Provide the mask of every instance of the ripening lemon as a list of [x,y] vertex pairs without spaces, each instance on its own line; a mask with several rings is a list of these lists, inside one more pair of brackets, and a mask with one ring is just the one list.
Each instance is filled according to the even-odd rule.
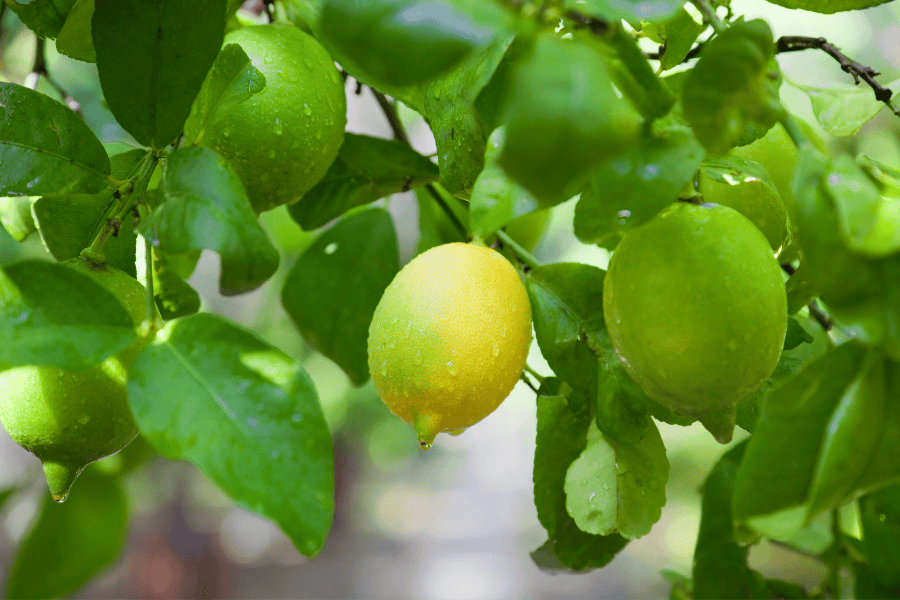
[[531,310],[526,290],[514,267],[498,253],[488,247],[452,242],[433,248],[418,256],[402,269],[387,288],[376,309],[369,330],[368,348],[370,372],[378,392],[391,411],[415,427],[420,444],[427,449],[439,432],[459,433],[494,411],[509,394],[521,376],[531,341]]
[[[68,370],[50,366],[22,366],[0,372],[0,420],[12,439],[41,459],[51,494],[56,501],[64,501],[75,479],[89,463],[119,451],[136,437],[138,430],[127,401],[126,388],[129,369],[141,351],[150,343],[152,336],[141,337],[97,366],[81,370]],[[79,257],[67,263],[80,272],[91,277],[115,296],[128,311],[136,325],[146,318],[146,290],[138,281],[118,269],[105,265],[96,265]]]
[[722,442],[732,439],[735,405],[755,392],[773,373],[782,351],[787,321],[787,305],[781,270],[765,237],[747,218],[731,208],[711,204],[697,205],[680,202],[663,209],[655,218],[625,234],[612,256],[604,282],[603,303],[605,320],[614,347],[626,371],[651,398],[675,411],[698,419]]
[[225,157],[238,173],[256,213],[297,201],[320,180],[335,159],[342,144],[346,122],[346,103],[343,81],[331,57],[318,41],[293,25],[278,23],[243,28],[227,33],[224,44],[237,43],[246,52],[252,63],[266,78],[265,88],[237,106],[211,126],[199,142]]

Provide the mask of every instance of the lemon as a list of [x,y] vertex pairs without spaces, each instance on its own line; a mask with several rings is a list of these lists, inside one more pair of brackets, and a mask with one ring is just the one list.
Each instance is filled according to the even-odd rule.
[[346,102],[342,80],[329,54],[314,38],[292,25],[276,23],[243,28],[227,33],[225,43],[238,43],[266,79],[266,88],[242,103],[212,125],[200,142],[225,157],[237,172],[257,213],[297,201],[322,178],[336,157],[342,144],[346,122]]
[[421,446],[428,449],[439,432],[459,433],[494,411],[509,394],[521,376],[531,341],[531,310],[526,290],[515,268],[498,253],[484,246],[450,243],[433,248],[416,257],[399,272],[386,290],[376,309],[370,326],[368,342],[369,369],[379,395],[393,413],[414,426]]
[[[50,366],[22,366],[0,372],[0,420],[12,439],[41,460],[51,494],[56,501],[64,501],[76,477],[89,463],[119,451],[135,438],[138,431],[127,401],[126,388],[128,370],[142,350],[150,343],[152,336],[141,337],[97,366],[81,370],[68,370]],[[91,277],[115,296],[128,311],[137,325],[146,318],[146,290],[140,283],[122,271],[106,265],[97,266],[85,259],[80,258],[67,262],[73,268]]]
[[735,404],[751,395],[772,375],[781,354],[787,323],[786,293],[779,266],[764,235],[747,218],[731,208],[709,204],[700,206],[681,202],[669,206],[650,221],[625,234],[610,260],[604,283],[603,302],[605,320],[614,347],[626,371],[650,397],[673,410],[699,419],[720,441],[728,441],[733,433]]

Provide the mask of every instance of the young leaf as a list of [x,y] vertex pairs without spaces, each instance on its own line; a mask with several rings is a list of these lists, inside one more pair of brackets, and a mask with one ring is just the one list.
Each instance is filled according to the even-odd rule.
[[591,423],[590,414],[585,410],[573,412],[567,399],[559,394],[559,381],[552,378],[545,380],[537,400],[537,434],[534,467],[534,485],[535,503],[541,524],[547,529],[549,539],[543,546],[532,553],[532,558],[541,569],[549,571],[587,571],[605,566],[629,541],[617,534],[599,536],[586,533],[579,529],[566,510],[565,479],[569,466],[586,446],[586,434]]
[[129,373],[128,399],[141,432],[159,453],[171,460],[188,460],[240,505],[274,520],[304,555],[313,556],[322,549],[332,520],[334,478],[331,439],[312,381],[300,365],[253,334],[209,313],[200,314],[169,322],[152,345],[140,355]]
[[788,325],[785,337],[784,346],[783,350],[791,350],[803,343],[812,343],[814,340],[813,336],[803,328],[801,324],[793,317],[788,317]]
[[624,371],[613,349],[606,330],[602,308],[602,291],[605,272],[595,267],[576,263],[563,263],[533,268],[525,282],[531,302],[537,341],[548,363],[561,379],[586,395],[595,406],[597,424],[601,431],[618,442],[635,443],[640,440],[647,425],[647,415],[649,400]]
[[717,463],[704,483],[700,527],[694,557],[694,599],[739,598],[765,598],[765,582],[760,575],[747,566],[749,547],[740,544],[736,541],[734,520],[732,512],[732,499],[736,478],[747,444],[743,443],[728,451]]
[[485,166],[475,182],[470,201],[470,221],[474,235],[484,239],[492,234],[516,218],[532,212],[539,207],[537,200],[523,188],[508,177],[503,169],[496,165],[497,159],[505,138],[505,129],[501,127],[495,130],[489,138],[485,154]]
[[67,369],[86,368],[97,364],[135,340],[134,324],[128,312],[111,293],[90,278],[67,266],[36,260],[26,260],[2,266],[0,272],[0,369],[24,365],[51,365]]
[[625,444],[610,440],[594,427],[589,430],[587,447],[569,467],[565,479],[566,509],[581,530],[597,535],[607,535],[616,531],[626,539],[635,539],[647,534],[659,519],[665,502],[665,486],[668,480],[669,466],[664,445],[654,422],[649,419],[641,439],[637,443]]
[[[161,149],[170,144],[181,132],[195,98],[222,45],[225,22],[225,0],[183,0],[175,3],[162,0],[95,0],[95,10],[92,20],[92,31],[100,80],[105,98],[113,114],[124,129],[143,145]],[[184,46],[190,40],[189,50]]]
[[[543,204],[556,204],[573,196],[584,188],[590,170],[602,161],[624,153],[632,143],[637,128],[638,116],[626,101],[618,96],[609,80],[609,73],[600,54],[588,45],[546,34],[538,37],[531,52],[517,68],[510,100],[503,117],[506,127],[506,141],[498,162],[503,169]],[[587,81],[593,82],[590,86],[583,85]]]
[[863,543],[866,549],[870,571],[877,579],[880,584],[889,587],[900,587],[900,553],[896,550],[900,539],[900,485],[893,485],[859,498],[860,519],[863,535]]
[[698,63],[689,72],[685,81],[682,103],[685,117],[701,144],[712,153],[723,154],[738,144],[749,125],[766,130],[773,125],[783,110],[780,105],[776,88],[769,79],[770,62],[774,55],[774,42],[771,30],[763,20],[756,20],[733,23],[729,28],[712,39],[705,48]]
[[64,105],[43,94],[15,84],[0,82],[0,164],[16,166],[0,169],[0,196],[13,195],[26,195],[35,196],[52,193],[95,193],[105,188],[110,171],[109,159],[101,143],[79,116]]
[[367,204],[391,194],[405,192],[439,179],[438,167],[403,143],[366,136],[347,133],[336,159],[319,183],[304,195],[302,199],[288,207],[292,217],[305,230],[317,229],[353,208]]
[[58,504],[45,497],[40,508],[38,519],[21,543],[8,576],[6,598],[50,598],[69,597],[117,559],[124,547],[128,521],[128,510],[125,494],[117,478],[103,472],[98,468],[87,468],[79,478],[74,492],[65,503]]
[[56,48],[59,53],[74,59],[87,62],[96,62],[96,56],[91,33],[91,23],[95,5],[93,0],[77,0],[69,13],[56,41]]
[[369,378],[367,345],[369,325],[381,296],[400,268],[396,235],[390,215],[383,209],[371,209],[346,217],[326,232],[299,257],[286,278],[282,294],[282,304],[306,340],[341,367],[356,386],[362,385]]
[[163,319],[168,320],[197,313],[201,306],[201,301],[197,292],[178,275],[170,265],[168,255],[163,253],[157,248],[152,248],[152,275],[154,298],[157,307]]
[[6,0],[6,4],[19,18],[29,28],[40,38],[54,38],[58,35],[75,0],[17,0]]
[[266,83],[265,76],[251,64],[250,59],[238,44],[227,44],[220,51],[207,75],[199,92],[192,105],[190,113],[184,127],[185,145],[196,145],[201,142],[207,129],[244,101],[263,90]]
[[891,0],[766,0],[772,3],[786,8],[795,9],[799,9],[826,14],[831,14],[842,11],[859,10],[886,3]]
[[0,198],[0,223],[14,240],[21,242],[37,229],[31,211],[33,205],[37,198],[28,196],[9,196]]
[[682,63],[693,47],[694,43],[705,28],[702,23],[698,23],[687,10],[681,9],[670,19],[657,25],[649,24],[642,28],[642,33],[647,34],[652,32],[656,34],[653,39],[662,45],[661,49],[662,55],[659,59],[662,70],[669,70]]
[[[877,99],[870,88],[848,87],[832,87],[824,88],[798,84],[791,82],[793,86],[804,92],[809,96],[816,119],[828,133],[838,137],[852,136],[882,111],[887,106]],[[900,87],[900,78],[885,86],[896,92]]]
[[241,183],[233,168],[220,156],[211,150],[200,147],[188,147],[177,150],[170,155],[163,170],[166,201],[140,223],[139,231],[167,253],[181,253],[193,249],[208,249],[221,255],[222,269],[219,288],[223,295],[234,295],[247,292],[261,286],[277,269],[279,256],[259,224]]
[[574,233],[583,243],[595,243],[611,249],[627,231],[649,220],[660,210],[677,200],[682,189],[691,181],[704,155],[703,151],[689,131],[676,129],[663,130],[659,135],[647,134],[642,137],[637,148],[620,157],[613,158],[600,166],[594,171],[576,206],[574,222]]
[[429,80],[445,72],[472,51],[489,43],[493,32],[476,24],[464,13],[449,3],[433,0],[326,0],[321,11],[318,32],[338,61],[355,73],[359,73],[380,88],[379,83],[395,86],[406,86]]
[[642,2],[631,0],[587,0],[573,1],[569,0],[567,4],[576,5],[587,13],[604,19],[616,21],[621,20],[636,22],[642,21],[655,22],[665,21],[675,16],[684,5],[677,0],[659,0],[652,2]]

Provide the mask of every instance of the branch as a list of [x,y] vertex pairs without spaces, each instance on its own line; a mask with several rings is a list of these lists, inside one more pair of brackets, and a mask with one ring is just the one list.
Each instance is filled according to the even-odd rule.
[[25,79],[24,86],[32,90],[36,89],[40,76],[43,76],[48,83],[64,98],[64,103],[74,112],[83,119],[80,103],[53,80],[47,71],[45,59],[45,40],[39,37],[37,41],[34,60],[31,72]]
[[[680,64],[682,64],[690,60],[699,56],[702,51],[706,41],[698,43],[689,51]],[[660,46],[658,51],[654,53],[650,53],[646,54],[646,58],[654,60],[660,60],[663,56],[666,49],[666,44]]]
[[896,108],[892,103],[893,92],[888,88],[881,85],[874,78],[881,74],[871,67],[859,63],[851,59],[844,54],[835,46],[822,37],[816,38],[797,36],[783,36],[776,41],[776,53],[785,53],[813,49],[822,50],[837,61],[841,65],[841,69],[853,76],[855,84],[859,84],[861,80],[868,84],[874,91],[876,100],[885,103],[895,115],[900,116],[900,109]]
[[566,17],[573,21],[576,29],[583,28],[589,28],[594,35],[603,35],[608,32],[610,25],[605,21],[596,17],[585,15],[575,10],[570,10],[566,13]]

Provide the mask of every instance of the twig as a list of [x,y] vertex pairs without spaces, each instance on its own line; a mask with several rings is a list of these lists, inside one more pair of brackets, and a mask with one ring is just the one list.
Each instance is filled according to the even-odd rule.
[[[699,56],[706,42],[700,42],[689,51],[680,64],[682,64]],[[657,52],[646,54],[646,57],[653,60],[660,60],[663,56],[665,52],[666,46],[662,44]]]
[[609,23],[596,17],[585,15],[575,10],[569,10],[565,15],[576,24],[576,28],[589,28],[594,35],[604,35],[609,29]]
[[712,26],[714,31],[718,34],[721,34],[727,27],[716,14],[715,9],[710,6],[707,0],[691,0],[692,4],[704,15],[704,19]]
[[832,599],[840,599],[842,590],[841,572],[840,574],[843,542],[843,533],[841,528],[840,509],[833,509],[832,514],[832,528],[833,540],[836,550],[828,567],[827,588],[830,588]]
[[857,86],[862,80],[874,90],[876,100],[885,103],[895,115],[900,116],[900,108],[895,107],[891,101],[893,96],[892,90],[879,84],[874,78],[881,74],[871,67],[859,63],[851,59],[844,54],[835,46],[822,37],[816,38],[800,36],[783,36],[776,41],[776,53],[785,53],[813,49],[822,50],[838,62],[842,70],[852,75]]
[[80,103],[52,79],[47,71],[44,48],[45,48],[45,40],[39,37],[37,40],[34,60],[31,72],[26,78],[24,82],[24,86],[35,90],[41,75],[64,99],[65,104],[80,117],[83,117]]
[[518,244],[503,230],[498,230],[496,234],[499,240],[505,245],[510,247],[518,257],[526,266],[526,272],[534,268],[541,266],[538,260]]
[[834,325],[834,320],[820,309],[815,301],[813,301],[808,305],[808,309],[811,316],[816,320],[826,333],[830,331]]
[[538,394],[538,388],[530,380],[527,376],[524,370],[521,375],[521,380],[536,394]]
[[384,94],[375,89],[370,87],[370,89],[386,117],[393,132],[395,139],[402,142],[407,145],[410,145],[410,141],[400,120],[395,107],[386,97]]

